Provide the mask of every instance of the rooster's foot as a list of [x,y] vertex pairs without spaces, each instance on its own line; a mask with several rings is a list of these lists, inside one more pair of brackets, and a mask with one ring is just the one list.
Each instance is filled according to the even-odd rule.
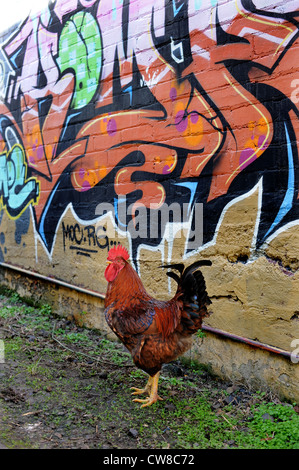
[[152,377],[149,377],[149,379],[146,385],[143,389],[136,388],[134,387],[130,387],[132,388],[130,389],[135,391],[131,394],[133,395],[146,394],[150,395],[151,391],[151,390],[153,379]]
[[150,376],[148,382],[146,385],[144,389],[140,389],[132,387],[131,389],[135,390],[136,391],[131,394],[135,395],[147,393],[150,396],[144,399],[135,399],[132,401],[142,403],[144,403],[140,406],[143,407],[150,406],[155,403],[159,400],[164,400],[158,395],[157,391],[158,389],[159,371],[155,376],[151,377]]
[[135,399],[133,400],[134,402],[143,403],[141,406],[141,408],[145,407],[150,406],[155,403],[159,400],[163,400],[159,395],[155,394],[156,395],[152,395],[145,399]]
[[133,395],[148,394],[150,394],[150,388],[149,390],[146,386],[144,389],[134,388],[136,387],[130,387],[132,388],[130,389],[135,391],[131,394]]

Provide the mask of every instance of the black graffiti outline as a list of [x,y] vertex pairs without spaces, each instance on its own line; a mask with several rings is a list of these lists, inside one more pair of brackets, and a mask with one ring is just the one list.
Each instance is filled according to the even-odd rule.
[[[195,76],[191,74],[188,78],[193,88],[203,95],[222,122],[222,142],[217,154],[206,166],[200,177],[192,203],[200,202],[204,203],[204,237],[203,244],[207,244],[213,239],[218,222],[227,204],[243,194],[244,195],[260,181],[262,181],[262,205],[256,241],[257,249],[282,226],[299,219],[298,198],[298,150],[294,143],[296,139],[289,114],[292,110],[299,119],[299,112],[294,104],[274,88],[267,84],[252,84],[248,78],[249,69],[254,66],[267,71],[270,76],[279,62],[299,36],[297,32],[270,70],[255,62],[224,61],[225,65],[240,84],[254,96],[260,100],[263,93],[262,102],[273,117],[278,113],[284,115],[281,122],[274,122],[274,137],[262,159],[254,162],[236,177],[226,194],[208,203],[207,196],[210,187],[214,162],[223,146],[227,132],[233,133],[233,131]],[[75,212],[83,220],[87,221],[94,218],[95,205],[102,201],[114,203],[117,196],[112,188],[116,171],[123,166],[129,165],[132,152],[98,185],[79,197],[72,187],[70,180],[70,167],[65,170],[53,192],[46,222],[46,237],[42,238],[49,252],[51,252],[58,224],[67,205],[71,203]],[[70,110],[65,125],[64,131],[60,141],[60,154],[72,142],[85,122],[95,116],[120,109],[126,109],[128,95],[127,90],[120,88],[119,75],[119,61],[116,48],[114,75],[114,86],[119,89],[118,102],[114,101],[110,107],[95,110],[94,102],[85,107],[84,112],[78,113]],[[166,201],[174,200],[172,194],[176,194],[175,182],[169,182],[160,175],[146,174],[140,171],[133,175],[137,181],[154,180],[163,184],[167,195]],[[283,14],[258,10],[251,0],[242,0],[242,6],[250,12],[266,16],[286,19],[298,27],[298,23],[295,19],[295,13]],[[179,155],[177,169],[172,175],[173,180],[182,182],[180,172],[186,159],[192,151],[169,146],[170,149],[174,149]],[[131,84],[133,96],[137,89],[136,85],[140,79],[137,61],[133,57],[133,76]],[[288,193],[291,200],[290,208],[277,223],[274,223]],[[132,248],[133,256],[136,257],[138,248],[143,241],[134,240]],[[123,18],[127,17],[130,0],[126,0],[123,5]],[[138,199],[139,194],[135,193],[128,195],[128,205]],[[152,98],[152,109],[163,110],[163,106]],[[293,193],[290,197],[290,171],[294,173]],[[162,239],[147,240],[149,246],[157,246]],[[219,41],[226,34],[217,23]],[[126,29],[123,23],[123,39],[125,52],[127,38]],[[177,80],[181,80],[181,72],[185,64],[177,68]],[[226,37],[226,41],[244,41],[244,38]],[[179,2],[184,12],[188,5],[188,0]],[[185,201],[190,195],[187,188],[180,200]],[[152,96],[147,87],[143,86],[142,92]],[[170,1],[165,1],[166,10],[170,12]],[[277,165],[285,169],[284,173],[277,172]],[[152,145],[163,146],[163,143],[147,142]],[[64,200],[61,205],[60,192],[64,193]],[[132,146],[141,141],[131,141]],[[166,18],[167,24],[171,23],[170,18]],[[107,195],[106,187],[111,189]],[[191,181],[185,178],[186,184]],[[273,202],[273,194],[277,195]],[[129,105],[134,108],[134,102]],[[271,101],[274,95],[275,101]]]

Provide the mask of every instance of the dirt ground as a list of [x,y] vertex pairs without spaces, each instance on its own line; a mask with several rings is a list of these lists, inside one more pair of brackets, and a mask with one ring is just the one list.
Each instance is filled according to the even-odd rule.
[[[140,408],[140,404],[133,402],[130,387],[143,387],[148,377],[134,367],[130,356],[120,343],[110,341],[98,332],[84,329],[67,319],[54,317],[48,306],[37,308],[26,304],[16,297],[0,295],[0,337],[5,347],[5,360],[0,363],[0,446],[14,449],[137,449],[234,448],[246,446],[246,435],[252,435],[249,425],[253,415],[252,407],[266,399],[279,404],[278,399],[261,391],[255,391],[241,384],[225,382],[212,376],[206,368],[189,360],[177,361],[164,367],[161,374],[159,393],[164,399],[149,408]],[[272,439],[267,435],[260,439],[262,446]],[[271,415],[264,418],[271,424]],[[249,442],[248,447],[256,445]]]

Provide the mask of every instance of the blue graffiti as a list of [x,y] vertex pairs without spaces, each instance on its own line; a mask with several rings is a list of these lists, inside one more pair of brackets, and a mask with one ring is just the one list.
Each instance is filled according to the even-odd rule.
[[19,144],[16,144],[7,152],[0,154],[0,197],[8,215],[13,218],[17,217],[31,204],[36,203],[39,195],[39,184],[35,178],[27,178],[27,167],[24,150]]

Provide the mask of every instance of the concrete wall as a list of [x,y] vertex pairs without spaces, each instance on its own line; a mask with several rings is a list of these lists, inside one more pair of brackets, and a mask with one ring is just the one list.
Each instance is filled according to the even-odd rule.
[[[129,248],[131,260],[151,295],[166,299],[174,293],[174,285],[158,267],[162,263],[183,261],[187,264],[206,256],[213,261],[213,267],[204,269],[208,290],[213,302],[206,326],[281,349],[290,355],[299,347],[299,204],[298,200],[299,82],[299,2],[188,0],[55,0],[40,12],[34,12],[0,34],[0,255],[2,282],[33,293],[34,281],[4,268],[11,265],[85,289],[105,294],[104,267],[109,248],[119,241]],[[263,384],[299,400],[298,365],[286,357],[225,340],[208,332],[203,344],[196,354],[220,374]],[[80,316],[82,301],[89,312],[88,326],[103,326],[101,300],[61,286],[51,289],[44,284],[47,299],[64,315],[69,310],[64,297],[72,296],[72,313]]]

